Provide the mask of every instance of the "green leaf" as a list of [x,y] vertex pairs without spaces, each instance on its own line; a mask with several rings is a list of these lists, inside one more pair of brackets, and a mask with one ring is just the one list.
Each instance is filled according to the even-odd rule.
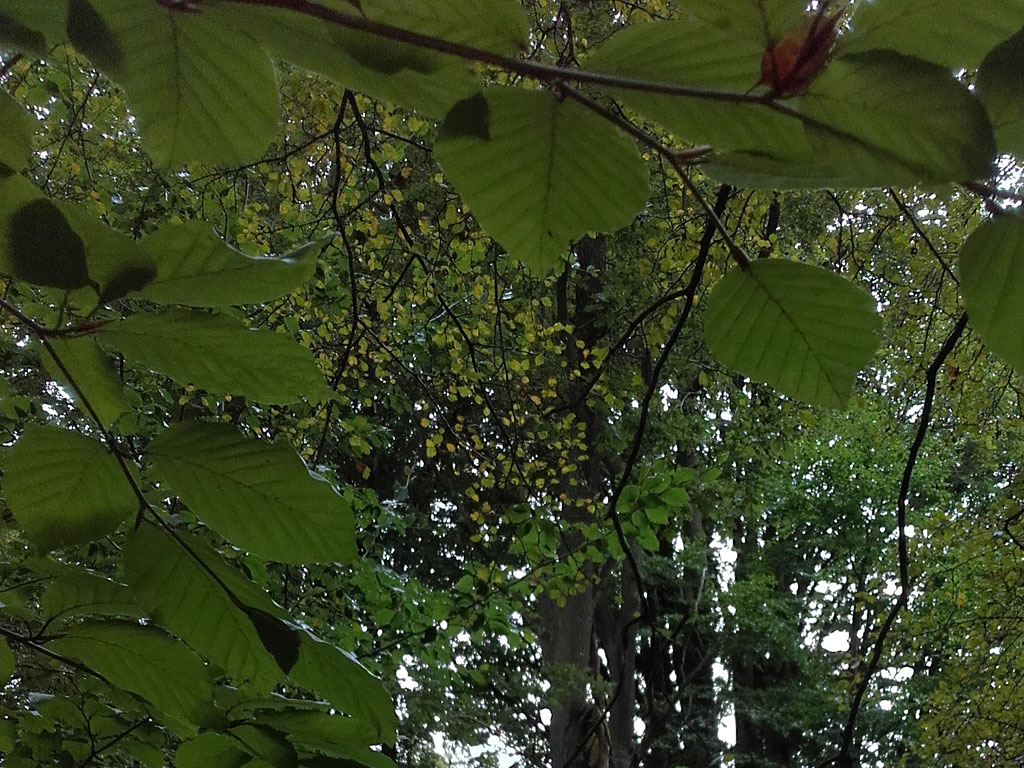
[[[681,20],[632,25],[616,33],[585,60],[587,70],[735,93],[740,97],[752,89],[760,77],[760,63],[767,43],[759,14],[752,10],[748,14],[715,12],[703,14],[693,7]],[[807,141],[799,121],[771,111],[761,104],[741,104],[712,99],[662,95],[632,89],[608,88],[619,101],[665,127],[682,139],[699,143],[711,143],[717,151],[754,148],[773,153],[789,155],[807,150]]]
[[0,13],[0,42],[8,44],[23,52],[39,56],[46,55],[50,46],[64,40],[67,11],[67,3],[63,0],[42,3],[37,0],[4,0]]
[[190,740],[181,743],[175,752],[175,768],[239,768],[250,761],[252,755],[241,748],[241,744],[231,736],[221,733],[208,732],[201,734]]
[[57,206],[70,226],[83,243],[85,249],[90,291],[88,298],[82,297],[83,303],[96,295],[100,304],[105,304],[125,296],[132,291],[142,288],[155,276],[156,266],[152,259],[140,250],[138,246],[130,237],[109,227],[82,205],[58,201]]
[[228,316],[184,310],[175,310],[159,314],[137,314],[104,326],[96,333],[101,343],[111,346],[130,360],[164,374],[183,384],[190,384],[217,393],[228,393],[267,403],[293,403],[303,398],[321,400],[328,392],[318,366],[308,351],[285,334],[262,330],[250,330],[243,323]]
[[88,542],[111,532],[125,519],[138,509],[139,503],[115,459],[103,444],[79,433],[50,426],[30,425],[12,449],[4,465],[3,492],[19,525],[34,542],[45,549]]
[[329,644],[316,639],[303,632],[298,661],[289,676],[296,685],[320,693],[337,709],[361,723],[370,743],[393,743],[396,735],[397,720],[389,696],[379,681],[375,678],[351,655]]
[[978,72],[976,82],[977,91],[988,112],[993,125],[998,146],[1001,151],[1011,152],[1019,158],[1024,158],[1024,30],[995,48],[986,56]]
[[123,621],[107,620],[82,623],[63,636],[50,641],[46,647],[59,654],[76,660],[102,675],[113,685],[137,695],[153,705],[156,716],[167,721],[180,732],[188,734],[195,732],[197,726],[214,727],[218,724],[218,717],[212,703],[213,691],[202,662],[184,645],[155,627]]
[[[802,97],[784,100],[777,109],[766,103],[735,103],[718,99],[668,95],[618,88],[607,88],[617,99],[686,140],[711,144],[718,154],[707,168],[714,176],[737,185],[775,188],[854,187],[953,182],[985,177],[990,173],[995,147],[987,117],[977,99],[943,67],[889,51],[875,51],[868,55],[851,55],[831,61]],[[746,98],[758,79],[765,41],[742,25],[710,17],[632,26],[616,34],[586,61],[590,70],[736,93],[736,99]]]
[[705,310],[705,337],[710,352],[723,364],[753,379],[770,384],[789,396],[818,406],[841,407],[848,400],[858,371],[870,361],[879,342],[880,321],[872,296],[840,276],[816,266],[784,260],[758,260],[748,270],[733,269],[713,288]]
[[669,522],[668,507],[660,504],[648,502],[643,507],[643,511],[647,519],[652,523],[661,525],[665,525]]
[[351,509],[327,482],[310,473],[294,450],[283,442],[274,444],[243,437],[232,425],[186,421],[171,427],[151,442],[147,451],[157,470],[201,520],[236,545],[265,558],[287,563],[344,562],[355,557],[354,523]]
[[0,166],[17,172],[24,168],[32,154],[32,137],[36,127],[36,121],[21,105],[5,92],[0,91]]
[[293,744],[337,758],[359,759],[370,744],[375,744],[361,719],[309,709],[295,708],[260,712],[256,716],[257,721],[288,735]]
[[[211,8],[211,14],[220,18],[223,23],[252,36],[274,57],[284,59],[312,71],[321,73],[344,86],[415,109],[428,117],[442,117],[450,106],[478,89],[479,78],[466,62],[327,23],[309,16],[281,9],[247,6],[239,4],[226,4]],[[346,0],[337,0],[327,4],[344,13],[354,9]]]
[[[117,374],[112,361],[100,348],[94,339],[83,337],[51,337],[48,342],[62,365],[57,364],[49,349],[44,347],[42,351],[43,363],[47,370],[79,404],[85,414],[90,415],[83,403],[87,401],[105,427],[110,427],[128,407],[123,395],[123,386]],[[64,374],[65,369],[70,375],[73,385]]]
[[764,144],[719,155],[706,167],[707,172],[724,181],[742,186],[775,188],[854,187],[946,183],[987,177],[991,172],[996,150],[992,129],[981,103],[939,66],[884,50],[833,60],[804,96],[792,104],[805,123],[806,146]]
[[13,674],[15,669],[15,658],[8,644],[2,639],[0,639],[0,687],[6,686]]
[[689,495],[685,489],[680,487],[672,487],[660,494],[661,499],[672,508],[681,508],[687,506],[690,501]]
[[290,293],[312,278],[315,273],[317,256],[322,249],[322,243],[311,243],[283,258],[255,258],[247,256],[227,245],[206,222],[192,221],[180,224],[167,224],[142,241],[142,247],[155,258],[156,277],[139,292],[142,297],[154,301],[200,307],[260,303]]
[[206,658],[220,667],[238,684],[246,683],[261,691],[268,691],[283,679],[283,673],[264,647],[256,630],[246,614],[232,599],[212,568],[201,566],[192,555],[199,557],[205,564],[220,557],[198,538],[178,532],[189,552],[163,532],[150,525],[143,525],[132,534],[124,552],[125,576],[132,590],[154,620]]
[[243,724],[230,729],[230,734],[244,745],[247,750],[274,768],[295,768],[298,760],[294,747],[279,733],[263,725]]
[[983,223],[967,238],[961,250],[959,263],[961,280],[960,289],[971,322],[987,347],[1019,372],[1024,371],[1024,305],[1020,299],[1024,284],[1024,215],[1000,215]]
[[93,6],[89,0],[70,0],[68,8],[67,29],[70,41],[93,61],[100,69],[114,70],[124,65],[124,51],[114,32]]
[[1024,23],[1024,4],[1019,0],[986,0],[982,2],[966,2],[962,0],[872,0],[860,3],[850,23],[850,30],[840,38],[839,48],[842,53],[864,52],[875,49],[886,49],[912,55],[955,69],[975,69],[990,49],[1019,30]]
[[811,139],[828,164],[844,178],[864,186],[918,182],[956,182],[989,176],[996,151],[991,127],[983,107],[964,86],[937,65],[889,52],[877,51],[869,55],[845,57],[832,62],[803,99],[799,109],[815,123],[807,125]]
[[[6,221],[6,264],[4,268],[16,277],[37,285],[69,290],[86,286],[89,281],[84,245],[55,204],[42,198],[30,200],[11,212]],[[29,195],[28,190],[17,190],[16,194]]]
[[463,0],[455,4],[449,0],[361,0],[360,7],[365,15],[372,20],[431,36],[501,54],[512,55],[525,52],[528,47],[528,21],[521,3],[516,0]]
[[510,254],[540,273],[552,269],[566,256],[569,243],[590,231],[611,231],[629,224],[648,197],[647,172],[634,142],[604,120],[570,100],[560,100],[551,92],[495,87],[456,105],[445,119],[434,150],[445,171],[488,234],[495,238]]
[[83,569],[67,567],[66,572],[50,583],[40,599],[40,607],[46,620],[66,619],[82,614],[120,616],[139,618],[145,616],[126,586]]
[[215,14],[178,12],[154,2],[137,2],[133,0],[77,0],[78,13],[68,20],[70,40],[99,67],[126,89],[146,148],[157,166],[169,170],[188,161],[240,165],[258,160],[277,132],[278,100],[275,74],[270,60],[249,35],[218,22]]

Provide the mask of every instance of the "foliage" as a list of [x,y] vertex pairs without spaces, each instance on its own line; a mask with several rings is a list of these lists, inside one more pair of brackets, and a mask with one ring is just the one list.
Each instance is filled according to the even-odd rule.
[[[977,593],[1016,592],[1016,558],[950,537],[974,508],[1000,520],[1011,544],[1015,476],[997,456],[1018,434],[1000,397],[978,409],[1002,372],[965,333],[955,282],[979,339],[1014,368],[1023,365],[1014,292],[1020,221],[1004,178],[1020,145],[1022,3],[882,0],[832,8],[796,0],[611,5],[425,0],[63,0],[48,5],[2,0],[5,92],[0,95],[0,267],[5,277],[2,405],[5,526],[0,676],[5,682],[0,747],[9,766],[105,764],[299,766],[426,764],[436,731],[463,745],[499,734],[532,762],[678,765],[723,761],[716,728],[727,700],[735,718],[737,764],[848,763],[873,750],[895,765],[913,752],[956,765],[959,751],[1012,764],[1016,748],[979,725],[1017,700],[985,696],[985,655],[1016,642],[1001,624],[994,640],[956,627],[938,570],[944,562]],[[785,84],[756,81],[765,60],[834,10],[844,13],[833,50],[797,50],[814,63]],[[916,629],[950,636],[957,649],[896,695],[876,675],[942,653],[914,639]],[[805,642],[843,625],[851,644],[838,665]],[[991,440],[967,482],[957,477],[956,447]],[[964,243],[954,277],[938,238]],[[985,600],[964,598],[979,627],[992,623]],[[998,575],[959,564],[975,547]],[[863,189],[921,185],[908,200]],[[940,373],[964,402],[936,401]],[[919,208],[939,209],[940,231],[928,232]],[[965,708],[949,686],[978,691],[979,703]],[[969,39],[949,39],[949,16],[962,18]],[[944,717],[971,723],[951,745]],[[729,666],[731,695],[713,673],[715,658]],[[1016,669],[1001,663],[993,673],[1012,689]],[[728,575],[719,554],[727,536],[735,559]],[[999,467],[1003,484],[976,482]],[[968,414],[968,439],[953,427]]]

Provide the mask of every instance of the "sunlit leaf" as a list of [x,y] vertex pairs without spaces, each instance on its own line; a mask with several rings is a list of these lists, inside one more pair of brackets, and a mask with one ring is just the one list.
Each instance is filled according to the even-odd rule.
[[0,168],[5,167],[10,170],[19,171],[25,166],[32,152],[32,136],[36,127],[35,121],[23,107],[5,92],[0,92],[0,163]]
[[616,34],[586,61],[589,69],[637,78],[693,86],[720,92],[717,98],[661,94],[640,89],[607,88],[618,100],[688,141],[710,144],[718,153],[708,168],[717,177],[737,185],[765,187],[856,187],[933,182],[954,182],[987,177],[996,150],[985,111],[964,85],[941,66],[889,51],[837,58],[828,63],[802,96],[782,100],[780,105],[746,102],[759,78],[764,46],[742,26],[718,23],[713,19],[692,17],[677,21],[635,25]]
[[126,578],[133,592],[155,621],[190,645],[193,649],[224,670],[236,684],[246,683],[261,691],[268,691],[283,678],[283,673],[264,647],[256,630],[246,614],[232,599],[240,599],[226,591],[228,587],[207,563],[221,559],[204,542],[183,532],[177,533],[183,544],[178,544],[166,533],[150,525],[143,525],[131,535],[124,554]]
[[[324,75],[347,87],[406,106],[433,117],[441,117],[452,104],[472,94],[478,87],[478,78],[466,62],[339,27],[309,16],[282,9],[227,4],[212,10],[225,24],[250,35],[272,55]],[[332,3],[339,10],[351,12],[352,6],[343,1]]]
[[47,643],[47,649],[76,660],[104,676],[109,682],[150,702],[155,708],[154,713],[167,720],[181,733],[194,733],[199,726],[215,727],[219,720],[212,703],[213,693],[204,665],[186,646],[155,627],[122,621],[107,620],[87,622],[76,626],[66,634]]
[[124,520],[138,510],[139,503],[115,459],[100,442],[76,432],[51,426],[29,425],[5,461],[2,491],[19,525],[30,539],[45,549],[88,542],[113,531]]
[[963,0],[869,0],[860,3],[850,22],[850,30],[841,38],[840,49],[843,53],[862,52],[875,49],[886,49],[908,54],[952,68],[976,68],[989,50],[1019,30],[1024,23],[1024,4],[1019,0],[986,0],[982,2],[967,2]]
[[246,438],[230,425],[186,421],[170,428],[151,442],[147,452],[161,475],[201,520],[236,545],[268,559],[291,563],[346,562],[355,556],[354,524],[351,509],[327,482],[312,475],[291,446]]
[[0,41],[24,52],[41,56],[46,54],[49,46],[60,42],[65,39],[65,26],[67,15],[67,0],[52,0],[48,2],[39,2],[39,0],[5,0],[0,8]]
[[1001,151],[1011,152],[1019,158],[1024,157],[1024,29],[1011,38],[993,49],[985,58],[978,72],[976,83],[978,93],[988,112],[994,128],[998,146]]
[[550,271],[567,255],[570,242],[590,231],[612,231],[628,224],[646,201],[648,193],[647,173],[634,142],[608,123],[571,100],[561,100],[550,92],[492,88],[455,106],[443,123],[434,151],[444,169],[483,228],[513,256],[538,272]]
[[76,0],[78,15],[68,20],[71,42],[127,90],[144,144],[156,165],[168,169],[189,161],[240,165],[257,160],[268,147],[277,130],[278,106],[276,79],[271,62],[260,46],[242,32],[217,23],[212,14],[175,11],[155,2],[128,0]]
[[367,17],[377,21],[423,34],[504,54],[514,54],[524,52],[528,45],[528,22],[521,3],[516,0],[464,0],[456,3],[449,0],[361,0],[360,7]]
[[350,654],[303,633],[298,660],[290,675],[291,680],[297,685],[321,694],[337,709],[361,723],[369,743],[394,743],[397,721],[389,696],[379,681],[375,678]]
[[101,343],[109,345],[132,361],[169,376],[183,384],[191,384],[213,392],[241,395],[256,401],[271,403],[293,403],[303,398],[320,399],[325,395],[326,387],[317,365],[308,351],[287,335],[263,330],[251,330],[229,316],[181,310],[159,314],[137,314],[104,326],[97,335]]
[[67,566],[65,572],[49,583],[40,600],[40,607],[46,620],[67,619],[83,614],[117,616],[142,618],[144,614],[125,585],[86,570]]
[[112,360],[104,353],[93,339],[85,337],[54,337],[49,340],[49,347],[42,350],[43,363],[49,372],[79,404],[85,414],[90,415],[89,407],[98,416],[104,426],[110,427],[128,407],[123,395],[123,386],[115,370]]
[[705,309],[705,337],[709,349],[719,362],[755,380],[769,383],[786,395],[813,404],[834,407],[843,406],[849,398],[858,371],[870,361],[879,342],[880,319],[871,295],[838,275],[816,266],[784,260],[757,260],[747,270],[733,269],[714,287]]
[[90,301],[105,304],[121,298],[141,288],[154,278],[156,270],[154,262],[129,236],[115,230],[103,222],[92,212],[80,204],[61,202],[57,206],[71,228],[83,243],[90,286],[87,296],[79,296],[82,302]]
[[167,224],[145,239],[141,245],[156,263],[156,276],[140,292],[140,296],[154,301],[200,307],[257,303],[288,294],[312,278],[315,273],[317,256],[323,244],[312,243],[285,257],[249,257],[232,248],[205,222],[193,221],[181,224]]
[[[373,765],[367,761],[367,747],[376,742],[361,719],[305,708],[281,709],[259,712],[256,716],[257,721],[287,734],[292,742],[332,757],[352,759],[365,765]],[[386,760],[380,753],[370,753]]]
[[968,237],[961,250],[959,263],[961,279],[960,288],[971,323],[989,349],[1008,363],[1018,372],[1024,371],[1024,303],[1020,299],[1024,284],[1024,216],[1016,214],[1002,216],[984,222]]
[[237,740],[226,734],[211,732],[206,732],[180,744],[175,753],[175,768],[238,768],[249,763],[252,755],[242,749],[242,745]]

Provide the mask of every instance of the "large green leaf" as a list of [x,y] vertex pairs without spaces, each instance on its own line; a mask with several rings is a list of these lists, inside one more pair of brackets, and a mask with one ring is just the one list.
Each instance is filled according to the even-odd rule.
[[312,475],[291,446],[245,438],[231,425],[185,421],[170,428],[151,442],[148,453],[161,477],[167,481],[200,519],[237,546],[272,560],[290,563],[339,562],[351,560],[355,554],[354,524],[351,509],[327,482]]
[[68,26],[72,43],[126,89],[145,145],[155,164],[166,169],[191,161],[238,165],[258,160],[277,133],[278,99],[274,66],[261,48],[242,31],[218,22],[215,14],[178,12],[157,3],[132,0],[74,0]]
[[208,224],[200,220],[179,224],[167,224],[143,240],[142,246],[153,258],[156,264],[156,276],[140,292],[140,296],[154,301],[200,307],[257,303],[264,302],[293,291],[313,277],[321,244],[312,243],[285,257],[279,258],[255,258],[247,256],[232,248],[219,237]]
[[76,660],[102,675],[112,684],[144,699],[155,707],[153,714],[167,721],[183,734],[195,733],[197,726],[216,727],[219,719],[213,705],[213,691],[204,664],[186,646],[157,628],[125,621],[107,620],[88,622],[78,625],[66,634],[47,643],[47,649]]
[[953,182],[987,177],[992,171],[995,149],[992,127],[980,102],[940,66],[891,52],[877,51],[867,54],[852,55],[832,61],[804,96],[792,103],[804,122],[806,146],[783,148],[766,143],[759,147],[728,152],[713,159],[706,171],[723,180],[737,185],[775,188],[828,187],[862,187]]
[[[756,13],[740,14],[700,13],[688,8],[688,14],[676,21],[640,24],[626,27],[600,46],[585,62],[586,69],[636,78],[743,94],[751,90],[760,78],[761,59],[767,43]],[[772,112],[762,104],[738,104],[715,100],[649,93],[642,90],[616,88],[608,89],[618,100],[686,140],[712,144],[717,151],[758,148],[773,155],[789,156],[810,150],[799,120]]]
[[189,384],[218,393],[229,393],[268,403],[292,403],[304,398],[319,400],[328,393],[320,371],[310,353],[287,335],[263,330],[249,330],[243,323],[228,316],[183,310],[175,310],[160,314],[137,314],[102,327],[97,335],[101,343],[108,344],[130,360],[167,375],[183,384]]
[[860,3],[850,23],[850,30],[842,36],[839,46],[842,53],[886,49],[913,55],[952,68],[976,68],[991,48],[1019,30],[1024,23],[1024,2],[1020,0],[985,0],[981,2],[966,0],[870,0]]
[[[273,55],[313,71],[321,73],[343,85],[414,109],[432,117],[442,117],[450,106],[478,89],[478,77],[466,62],[450,57],[445,57],[363,33],[353,31],[292,11],[230,3],[210,9],[224,23],[251,35]],[[345,0],[335,0],[326,4],[344,12],[351,12],[354,8]]]
[[244,765],[251,765],[252,754],[243,750],[240,741],[226,734],[211,732],[206,732],[180,744],[175,753],[175,768],[239,768]]
[[610,231],[627,225],[642,207],[648,196],[647,172],[634,142],[608,123],[571,100],[561,100],[551,92],[492,88],[456,105],[446,117],[434,150],[443,168],[481,224],[510,254],[540,273],[552,269],[566,256],[569,243],[589,231]]
[[26,164],[32,153],[32,136],[36,126],[35,121],[21,105],[5,92],[0,91],[0,167],[19,172]]
[[996,153],[992,129],[984,109],[963,84],[953,79],[939,66],[890,52],[878,51],[870,54],[846,56],[831,63],[802,100],[799,110],[814,122],[807,125],[813,145],[822,153],[825,164],[846,179],[865,186],[895,183],[964,181],[989,176]]
[[[43,363],[50,374],[65,387],[66,391],[78,402],[86,414],[91,415],[83,403],[87,403],[106,427],[110,427],[128,407],[123,395],[123,386],[110,359],[93,339],[84,337],[54,337],[48,340],[54,354],[44,347],[42,354]],[[64,371],[71,375],[70,381]]]
[[361,0],[360,8],[369,19],[423,34],[504,54],[522,53],[528,48],[528,22],[520,0],[462,0],[456,3],[446,0]]
[[155,266],[147,256],[139,252],[132,240],[103,223],[81,205],[45,199],[38,190],[22,176],[14,175],[0,181],[0,218],[4,231],[0,244],[0,268],[28,282],[71,291],[81,289],[85,296],[74,295],[84,301],[107,303],[143,286],[155,273]]
[[733,269],[714,287],[705,309],[705,336],[709,350],[723,364],[755,380],[769,383],[788,396],[817,405],[836,407],[844,405],[850,396],[857,372],[870,361],[879,342],[880,319],[871,295],[833,272],[807,264],[782,260],[757,260],[747,270]]
[[268,691],[283,679],[283,673],[265,648],[253,624],[225,590],[226,585],[194,558],[200,556],[205,564],[217,557],[203,541],[182,532],[177,533],[188,548],[188,553],[164,532],[150,525],[143,525],[133,533],[124,551],[124,563],[126,579],[140,603],[145,606],[154,620],[223,670],[238,684],[246,683],[261,691]]
[[375,743],[362,720],[356,718],[310,709],[293,708],[258,713],[256,717],[258,722],[286,734],[296,746],[335,758],[351,760],[373,768],[394,768],[394,763],[381,753],[368,749],[369,745]]
[[1024,216],[1016,214],[1002,216],[984,222],[968,237],[961,250],[959,265],[961,279],[960,288],[971,322],[988,348],[1008,363],[1018,372],[1024,371],[1024,303],[1020,300],[1024,287]]
[[1001,151],[1012,152],[1019,159],[1024,158],[1024,29],[1011,38],[993,49],[985,58],[978,72],[976,83],[977,91],[988,112],[994,128],[998,146]]
[[83,243],[90,286],[88,294],[78,297],[83,304],[97,301],[102,305],[124,297],[132,291],[140,289],[156,275],[155,263],[130,237],[109,227],[83,206],[74,203],[58,202],[57,206],[71,228]]
[[4,464],[2,491],[19,525],[32,540],[45,549],[88,542],[113,531],[125,519],[138,509],[139,503],[116,461],[103,444],[79,433],[51,426],[30,425],[12,449]]
[[296,768],[298,761],[297,755],[294,747],[283,735],[266,726],[246,723],[234,727],[229,730],[231,736],[237,739],[247,750],[272,768]]
[[362,723],[367,743],[394,743],[397,721],[391,701],[383,686],[352,655],[302,632],[298,661],[289,675],[293,683],[322,695],[340,711]]
[[0,43],[8,44],[19,50],[39,56],[47,55],[49,46],[60,42],[64,39],[67,14],[67,0],[51,0],[47,2],[36,0],[4,0],[0,10]]
[[67,566],[64,573],[55,578],[47,587],[40,599],[40,608],[46,620],[66,619],[83,614],[119,616],[143,619],[144,614],[133,598],[127,586],[86,570]]
[[[708,169],[718,177],[739,185],[773,187],[853,187],[952,182],[987,177],[996,148],[983,106],[944,67],[889,51],[833,59],[802,97],[786,100],[782,112],[765,103],[736,103],[708,98],[674,96],[623,88],[607,88],[622,102],[687,140],[711,144],[719,154]],[[631,26],[607,41],[587,62],[588,68],[609,73],[736,93],[739,99],[758,81],[765,36],[759,41],[745,26],[721,23],[711,16]]]

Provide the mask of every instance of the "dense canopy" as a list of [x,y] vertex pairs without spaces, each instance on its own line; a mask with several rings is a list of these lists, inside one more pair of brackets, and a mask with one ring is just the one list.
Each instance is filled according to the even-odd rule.
[[0,0],[0,761],[6,766],[409,768],[698,768],[1019,765],[1024,756],[1024,409],[1018,372],[1024,371],[1024,193],[1024,0]]

